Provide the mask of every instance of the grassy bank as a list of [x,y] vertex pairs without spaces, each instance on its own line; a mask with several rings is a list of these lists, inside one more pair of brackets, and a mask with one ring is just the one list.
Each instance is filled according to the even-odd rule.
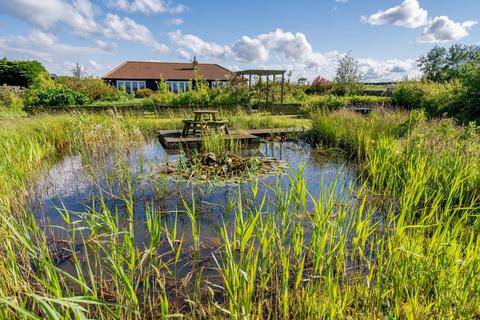
[[[63,244],[70,250],[74,272],[67,273],[56,265],[50,245],[52,240],[28,210],[11,210],[22,205],[17,199],[33,174],[62,154],[76,151],[91,162],[105,154],[113,154],[121,158],[129,147],[142,141],[162,124],[169,128],[179,125],[173,116],[167,119],[117,118],[102,116],[49,116],[5,122],[1,130],[0,177],[2,199],[0,239],[0,318],[57,319],[132,319],[180,317],[213,319],[266,318],[298,319],[447,318],[464,319],[480,317],[480,225],[477,218],[479,211],[478,137],[474,129],[456,127],[448,120],[428,122],[418,113],[374,113],[367,117],[344,111],[327,114],[320,113],[313,116],[312,139],[326,147],[335,147],[347,151],[358,164],[365,181],[353,200],[340,200],[333,190],[325,190],[319,195],[309,194],[302,171],[291,174],[291,188],[271,187],[277,201],[245,206],[241,198],[232,199],[232,206],[225,215],[234,217],[233,223],[218,222],[218,243],[209,246],[200,229],[197,203],[185,201],[174,214],[150,208],[147,213],[148,241],[144,248],[134,246],[136,217],[128,168],[119,166],[111,181],[122,178],[128,187],[117,195],[127,209],[125,217],[109,210],[106,205],[82,213],[61,212],[66,234]],[[229,120],[241,127],[299,125],[284,118],[244,118],[240,116]],[[185,234],[167,226],[166,219],[187,220],[192,244],[185,246]],[[240,197],[245,199],[262,198],[255,185]],[[313,210],[306,210],[307,198],[314,202]],[[187,265],[189,271],[185,276],[176,272]],[[84,255],[77,249],[79,245],[91,254]],[[212,269],[217,277],[206,276]]]
[[313,116],[313,139],[328,147],[337,147],[347,151],[359,164],[365,176],[377,192],[400,199],[409,188],[418,188],[416,199],[411,199],[421,206],[434,203],[446,205],[445,200],[451,205],[464,205],[478,199],[480,192],[480,154],[478,129],[474,126],[462,127],[455,125],[452,119],[426,120],[422,112],[375,112],[366,117],[347,111],[340,111],[329,114],[319,113]]

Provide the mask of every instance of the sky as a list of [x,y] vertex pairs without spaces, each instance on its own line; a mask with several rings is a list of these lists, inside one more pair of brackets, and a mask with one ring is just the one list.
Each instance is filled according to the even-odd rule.
[[480,0],[472,0],[256,0],[229,1],[215,0],[0,0],[0,57],[18,60],[33,59],[42,62],[50,73],[69,75],[74,64],[79,62],[91,76],[100,77],[125,60],[135,60],[177,62],[189,62],[195,56],[200,63],[217,63],[232,70],[273,68],[291,71],[293,80],[303,76],[311,80],[318,75],[330,79],[334,77],[338,57],[347,53],[359,60],[363,80],[368,82],[389,81],[420,77],[415,61],[435,45],[449,46],[455,43],[480,44]]

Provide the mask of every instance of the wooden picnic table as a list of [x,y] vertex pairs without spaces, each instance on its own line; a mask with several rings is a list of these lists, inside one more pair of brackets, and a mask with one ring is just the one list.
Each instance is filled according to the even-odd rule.
[[194,120],[183,120],[184,126],[182,132],[182,136],[193,135],[205,133],[209,132],[211,128],[214,132],[225,131],[225,133],[229,134],[227,124],[228,122],[224,120],[217,120],[217,114],[220,113],[216,110],[194,110]]
[[218,113],[218,111],[216,110],[195,110],[193,111],[194,115],[194,121],[206,121],[204,120],[216,121],[216,116]]

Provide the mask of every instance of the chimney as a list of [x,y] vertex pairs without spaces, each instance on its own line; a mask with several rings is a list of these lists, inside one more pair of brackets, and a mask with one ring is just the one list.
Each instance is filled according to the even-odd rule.
[[192,62],[193,69],[196,70],[198,69],[198,62],[196,58],[196,56],[194,56],[194,58]]

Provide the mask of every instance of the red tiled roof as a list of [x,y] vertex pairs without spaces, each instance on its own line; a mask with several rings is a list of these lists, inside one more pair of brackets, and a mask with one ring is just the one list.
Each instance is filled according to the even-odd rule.
[[[169,80],[189,80],[195,78],[194,71],[192,63],[178,63],[156,62],[126,61],[101,78],[109,80],[119,79],[148,80],[158,80],[162,77]],[[215,64],[207,64],[197,63],[198,72],[203,79],[208,80],[226,80],[231,72],[227,69]]]

